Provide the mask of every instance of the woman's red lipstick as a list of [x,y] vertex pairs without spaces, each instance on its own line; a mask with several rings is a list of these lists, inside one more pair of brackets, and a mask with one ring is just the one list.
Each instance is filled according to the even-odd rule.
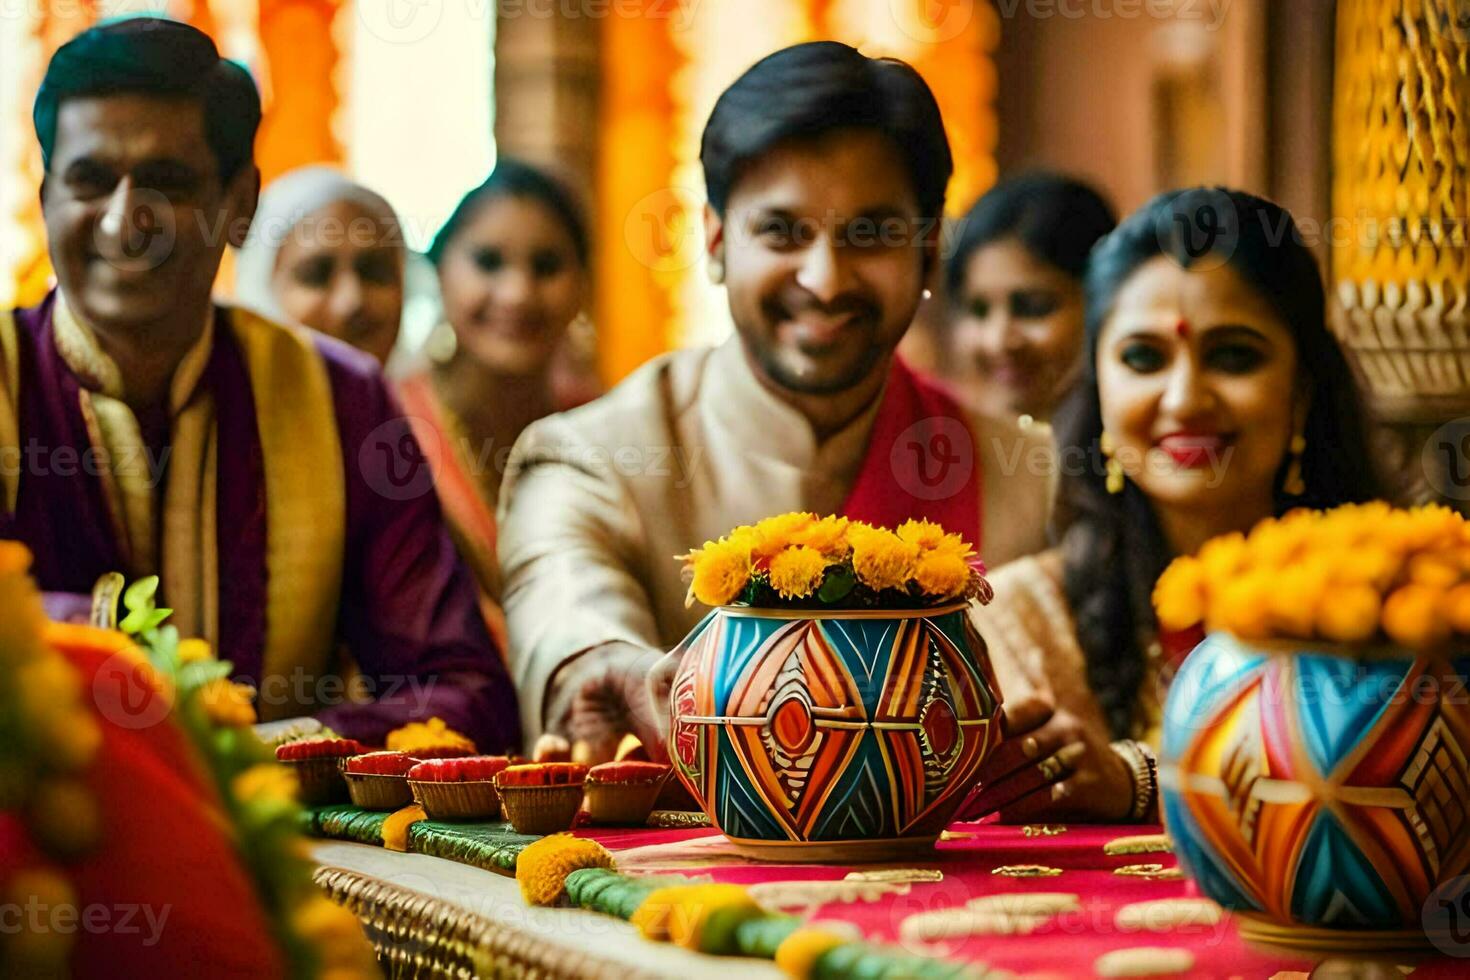
[[1156,446],[1168,455],[1178,467],[1185,469],[1199,469],[1210,465],[1221,456],[1228,443],[1226,438],[1216,433],[1192,432],[1181,431],[1169,434],[1157,440]]

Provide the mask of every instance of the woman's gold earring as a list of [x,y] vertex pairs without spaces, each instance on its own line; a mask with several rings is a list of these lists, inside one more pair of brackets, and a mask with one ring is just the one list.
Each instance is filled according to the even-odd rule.
[[723,260],[719,258],[711,257],[708,262],[707,270],[710,282],[715,285],[723,285],[725,277],[725,268]]
[[457,351],[457,336],[451,324],[446,321],[442,321],[431,330],[425,341],[424,346],[425,355],[434,363],[442,365],[450,362]]
[[597,343],[595,324],[585,310],[579,312],[569,326],[567,337],[567,345],[575,351],[578,357],[588,360],[595,358]]
[[1124,471],[1121,462],[1115,457],[1116,445],[1110,432],[1104,430],[1101,434],[1099,440],[1099,449],[1105,461],[1106,489],[1111,494],[1120,494],[1124,488]]
[[1294,435],[1290,443],[1290,458],[1286,475],[1283,485],[1283,491],[1290,496],[1302,496],[1307,492],[1302,473],[1302,458],[1307,445],[1305,436],[1299,433]]

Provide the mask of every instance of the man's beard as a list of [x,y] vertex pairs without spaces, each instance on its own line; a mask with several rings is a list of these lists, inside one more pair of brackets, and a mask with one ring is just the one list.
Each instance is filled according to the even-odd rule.
[[[772,297],[761,303],[762,325],[749,336],[759,338],[755,358],[768,378],[787,390],[800,395],[834,395],[851,389],[867,378],[883,353],[876,341],[881,332],[882,311],[876,304],[859,295],[845,295],[832,304],[822,304],[809,297],[798,298],[795,303],[783,303]],[[791,368],[782,361],[782,349],[776,339],[776,325],[799,316],[807,306],[816,308],[823,313],[850,313],[857,317],[851,329],[862,331],[866,348],[851,368],[831,379],[813,379]],[[819,350],[810,352],[798,344],[795,349],[801,356],[816,359],[824,352]]]
[[782,362],[779,350],[773,347],[762,347],[756,351],[756,358],[766,376],[786,390],[803,395],[834,395],[851,389],[866,379],[882,356],[882,352],[877,344],[869,344],[863,355],[853,367],[835,378],[822,380],[804,377],[800,372],[791,370]]

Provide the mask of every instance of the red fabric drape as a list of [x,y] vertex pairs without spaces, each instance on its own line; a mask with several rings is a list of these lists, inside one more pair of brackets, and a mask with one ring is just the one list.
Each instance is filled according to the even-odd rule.
[[895,357],[887,386],[857,480],[844,507],[844,516],[891,529],[909,519],[927,519],[963,537],[979,551],[981,547],[981,473],[975,450],[975,439],[962,405],[937,382],[926,378]]

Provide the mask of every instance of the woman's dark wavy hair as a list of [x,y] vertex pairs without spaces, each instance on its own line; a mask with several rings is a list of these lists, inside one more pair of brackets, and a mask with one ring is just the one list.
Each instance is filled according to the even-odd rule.
[[1293,497],[1282,490],[1288,462],[1284,459],[1276,478],[1276,513],[1300,506],[1322,508],[1381,496],[1369,457],[1364,419],[1353,374],[1325,322],[1325,296],[1319,269],[1286,209],[1243,192],[1219,188],[1196,188],[1163,193],[1131,216],[1093,250],[1085,279],[1086,345],[1084,373],[1057,425],[1055,443],[1061,460],[1086,460],[1089,465],[1063,467],[1056,516],[1062,546],[1065,591],[1075,618],[1078,639],[1087,661],[1089,681],[1116,735],[1126,734],[1144,671],[1143,635],[1153,632],[1152,586],[1172,558],[1148,500],[1131,481],[1119,495],[1108,494],[1099,442],[1102,424],[1096,368],[1097,340],[1121,288],[1146,261],[1165,255],[1185,268],[1222,259],[1253,289],[1268,300],[1290,330],[1296,345],[1300,381],[1311,390],[1301,470],[1306,493]]
[[1001,181],[980,197],[960,221],[960,233],[946,268],[947,295],[952,302],[960,302],[969,259],[978,249],[1003,239],[1016,238],[1031,255],[1078,280],[1084,275],[1089,254],[1097,242],[1117,225],[1117,217],[1111,205],[1091,186],[1074,178],[1042,170]]
[[516,158],[501,155],[486,180],[463,196],[448,219],[438,232],[426,253],[431,262],[438,268],[447,249],[485,204],[494,200],[506,198],[522,198],[542,205],[558,218],[571,238],[578,262],[585,268],[589,261],[590,247],[586,221],[581,208],[571,190],[543,170]]

